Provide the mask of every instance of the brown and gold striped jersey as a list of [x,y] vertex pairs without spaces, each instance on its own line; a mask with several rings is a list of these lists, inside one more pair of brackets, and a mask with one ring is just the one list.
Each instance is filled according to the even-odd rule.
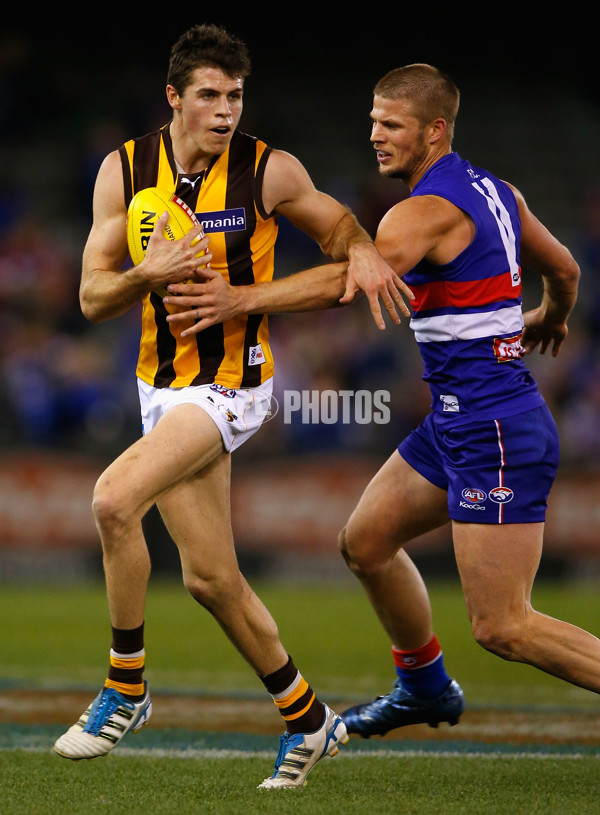
[[[233,285],[243,285],[272,280],[275,243],[278,229],[276,216],[265,212],[262,201],[262,183],[265,165],[270,149],[266,144],[237,130],[226,152],[214,158],[208,168],[201,173],[187,174],[177,172],[168,125],[157,131],[125,143],[120,149],[124,180],[126,208],[135,193],[146,187],[157,187],[174,192],[194,210],[210,240],[211,268],[219,272]],[[158,388],[197,385],[216,382],[229,388],[252,387],[259,385],[273,375],[273,359],[269,343],[268,319],[266,315],[240,316],[188,337],[181,337],[182,328],[167,322],[166,315],[175,308],[164,304],[159,293],[151,292],[143,300],[140,351],[136,373],[144,381]]]

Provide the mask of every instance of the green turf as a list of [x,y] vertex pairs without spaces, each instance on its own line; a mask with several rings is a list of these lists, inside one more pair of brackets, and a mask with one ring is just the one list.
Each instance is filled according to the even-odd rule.
[[563,815],[569,813],[596,815],[600,810],[597,758],[564,759],[523,757],[393,756],[340,756],[315,768],[305,789],[286,791],[257,791],[257,784],[270,770],[269,759],[261,757],[174,759],[113,755],[106,759],[74,764],[50,755],[15,751],[0,754],[0,774],[3,790],[2,812],[6,815],[125,815],[138,812],[147,815],[188,815],[204,813],[262,815],[323,815],[334,812],[346,815],[438,815]]
[[[386,691],[394,679],[389,644],[360,588],[352,584],[280,585],[259,581],[254,587],[277,619],[283,642],[308,680],[323,694],[359,698]],[[94,582],[78,587],[2,588],[3,621],[0,626],[1,680],[96,686],[105,677],[110,641],[103,584]],[[207,612],[193,602],[178,582],[152,581],[148,592],[146,625],[147,675],[155,688],[262,693],[262,686]],[[459,680],[472,704],[535,704],[596,705],[596,696],[523,665],[507,663],[481,649],[473,640],[458,582],[433,583],[431,590],[436,632],[442,644],[448,671]],[[533,601],[538,609],[600,634],[600,608],[597,585],[540,582]]]
[[[579,754],[540,752],[517,746],[499,755],[480,746],[472,756],[467,745],[435,745],[446,752],[415,755],[409,742],[400,745],[394,755],[379,749],[383,742],[355,740],[333,761],[327,759],[312,772],[307,789],[274,793],[256,790],[256,784],[271,771],[275,747],[271,736],[257,748],[238,747],[237,734],[197,734],[147,730],[104,760],[72,763],[51,754],[51,746],[61,727],[12,726],[9,722],[0,728],[0,783],[3,815],[92,815],[96,813],[157,815],[206,813],[259,815],[284,814],[398,815],[558,815],[567,812],[595,815],[600,812],[597,750],[581,750]],[[351,584],[307,586],[258,582],[255,587],[278,621],[282,638],[304,673],[321,694],[360,700],[388,689],[393,679],[389,646],[360,590]],[[3,587],[0,682],[33,687],[88,685],[95,689],[105,674],[109,647],[106,603],[102,584],[92,583],[77,587]],[[209,616],[190,599],[178,584],[152,581],[148,597],[147,626],[148,675],[155,689],[264,695],[261,685]],[[458,584],[447,582],[431,586],[437,633],[443,645],[447,667],[460,681],[471,705],[563,705],[596,709],[597,697],[524,666],[504,663],[473,643]],[[538,609],[599,632],[598,586],[539,583],[534,598]]]

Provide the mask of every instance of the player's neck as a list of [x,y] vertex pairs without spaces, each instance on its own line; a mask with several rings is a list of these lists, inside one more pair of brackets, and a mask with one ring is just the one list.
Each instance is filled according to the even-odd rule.
[[443,147],[445,148],[433,151],[428,155],[426,160],[419,165],[407,180],[407,184],[411,192],[417,184],[434,164],[442,158],[452,152],[451,147]]
[[184,133],[181,133],[174,122],[172,122],[170,128],[171,141],[173,150],[173,154],[178,171],[185,174],[194,174],[204,171],[209,165],[213,158],[212,154],[204,151]]

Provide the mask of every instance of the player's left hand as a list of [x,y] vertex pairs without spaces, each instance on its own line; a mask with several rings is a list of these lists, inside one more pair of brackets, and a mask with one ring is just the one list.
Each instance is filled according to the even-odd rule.
[[209,268],[196,271],[196,275],[203,278],[202,282],[179,284],[172,284],[167,287],[170,294],[162,299],[165,304],[177,306],[179,310],[167,316],[167,321],[177,324],[193,322],[193,326],[188,325],[181,333],[182,337],[198,333],[215,324],[224,322],[241,313],[237,296],[237,289],[229,284],[219,272]]
[[540,306],[524,313],[524,328],[521,342],[527,354],[531,354],[538,345],[539,354],[544,354],[550,346],[552,356],[556,357],[560,351],[562,345],[568,334],[566,322],[553,318],[549,311]]
[[398,275],[379,253],[373,244],[365,243],[354,245],[348,268],[344,295],[338,300],[342,304],[351,303],[359,291],[363,291],[367,296],[374,321],[379,329],[384,330],[385,324],[380,305],[380,300],[395,325],[401,323],[397,308],[405,318],[410,318],[411,312],[404,299],[412,300],[415,296]]

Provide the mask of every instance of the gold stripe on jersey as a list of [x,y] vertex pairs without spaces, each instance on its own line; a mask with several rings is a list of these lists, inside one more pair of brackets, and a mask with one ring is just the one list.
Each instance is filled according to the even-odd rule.
[[[186,176],[177,173],[168,126],[155,133],[126,143],[121,149],[126,206],[137,190],[150,186],[158,186],[177,193],[200,217],[218,213],[245,212],[245,229],[207,227],[212,255],[211,268],[220,273],[234,286],[272,280],[274,263],[274,246],[277,234],[277,219],[264,212],[262,201],[262,173],[270,149],[264,143],[237,131],[226,153],[215,158],[204,173]],[[166,321],[167,314],[177,310],[175,306],[165,306],[159,294],[152,292],[144,298],[142,313],[142,330],[137,376],[155,387],[178,387],[216,382],[231,388],[257,386],[273,375],[273,359],[269,343],[267,315],[240,316],[186,338],[181,337],[182,328]],[[261,358],[257,351],[262,352],[263,364],[250,364],[252,359]]]
[[142,305],[142,327],[140,345],[140,351],[138,361],[137,375],[150,384],[154,384],[152,380],[147,376],[142,376],[140,369],[141,360],[143,359],[143,364],[147,370],[158,370],[159,364],[159,360],[157,346],[157,328],[156,323],[155,310],[150,301],[150,296],[144,298]]

